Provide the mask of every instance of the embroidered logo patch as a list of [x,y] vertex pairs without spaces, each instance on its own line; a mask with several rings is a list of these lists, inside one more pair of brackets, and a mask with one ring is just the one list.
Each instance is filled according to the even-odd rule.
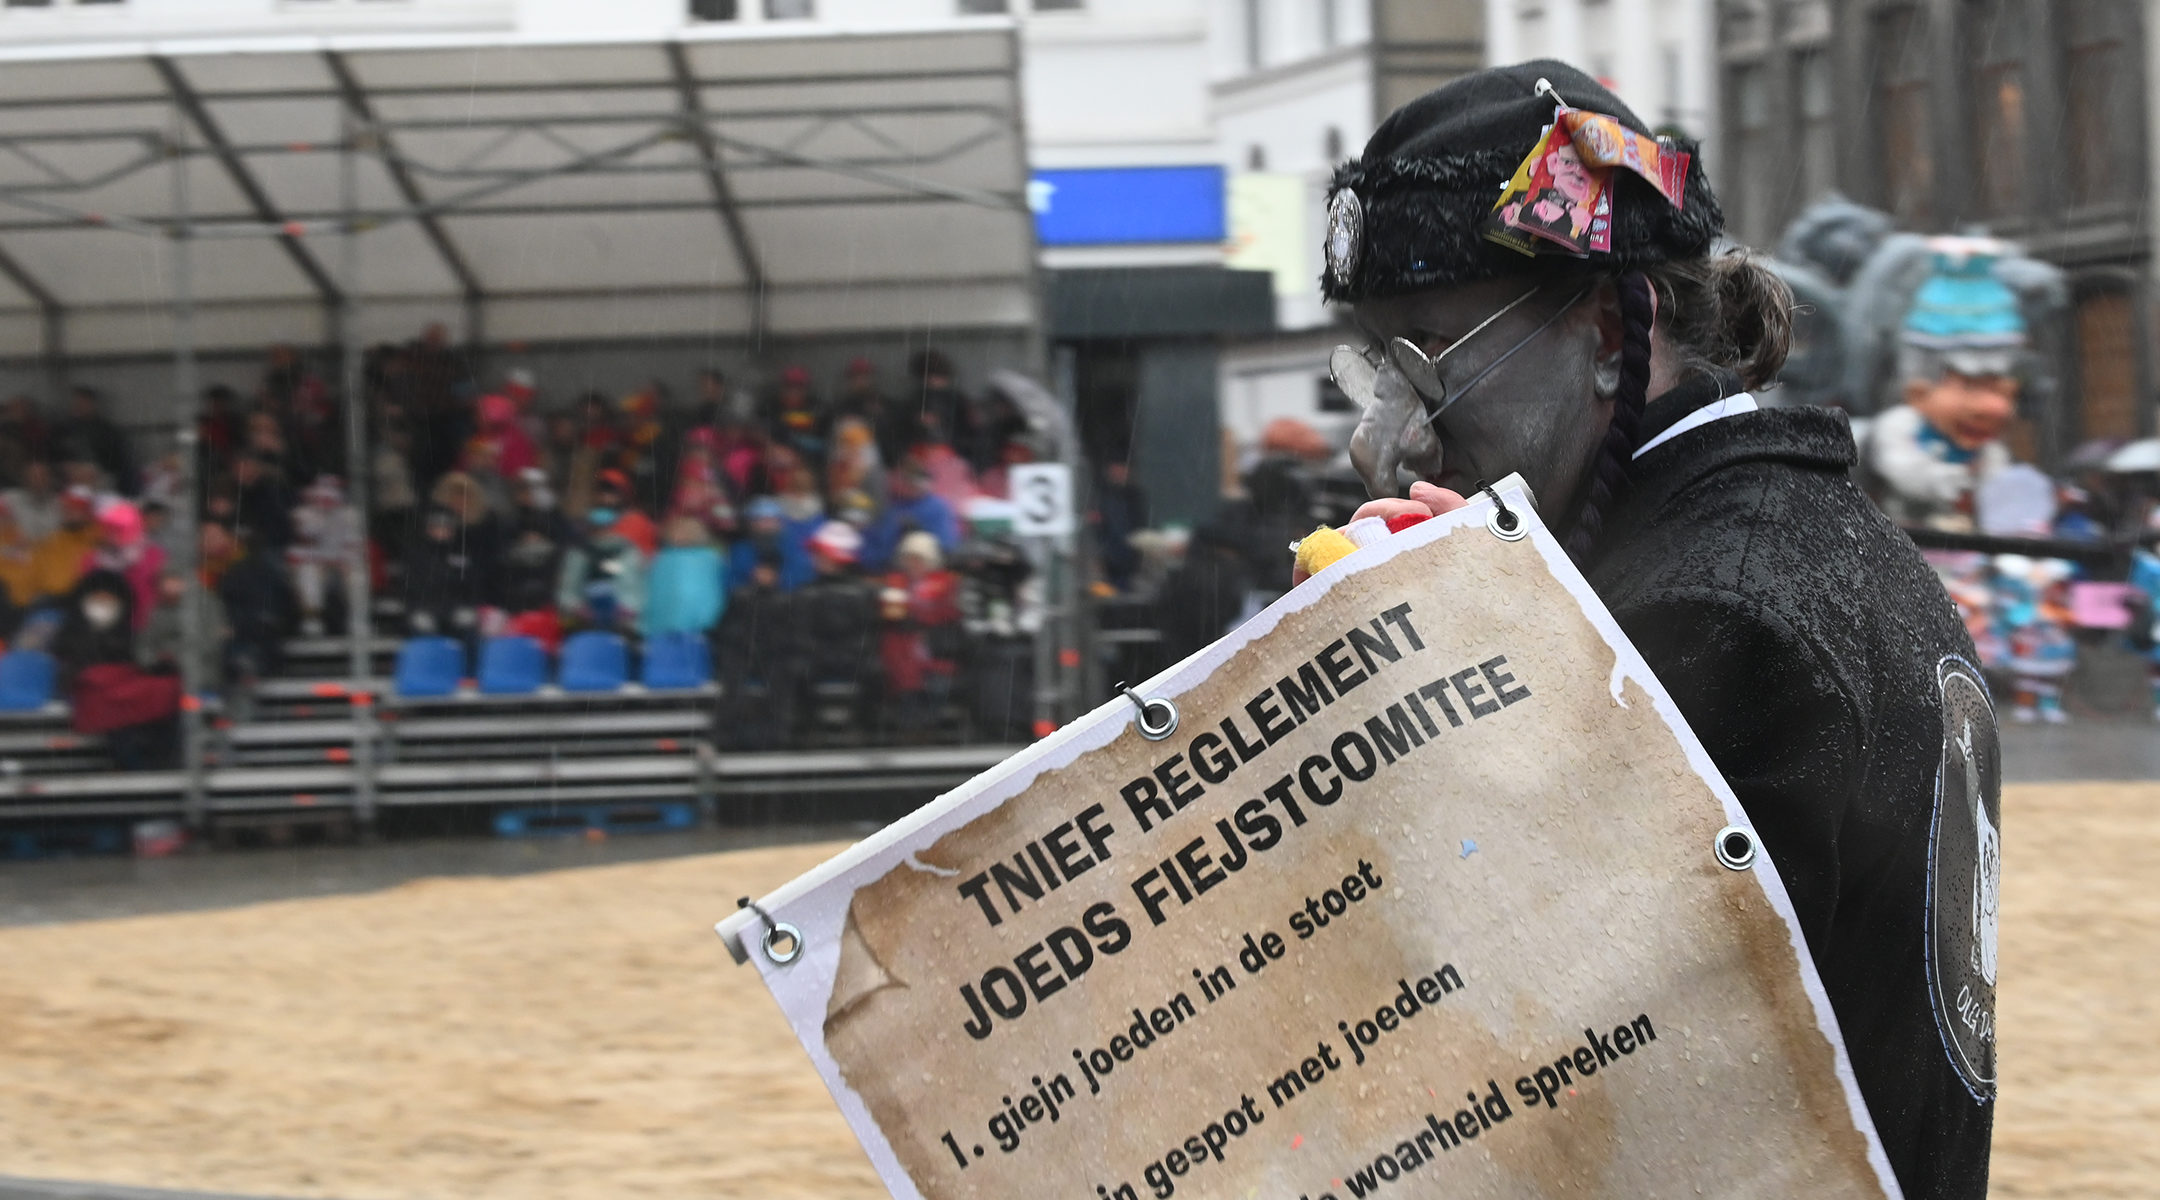
[[1324,247],[1328,272],[1336,286],[1346,288],[1350,285],[1362,253],[1364,215],[1361,202],[1354,192],[1346,188],[1335,194],[1329,203],[1326,234]]
[[1947,1056],[1975,1099],[1986,1104],[1996,1091],[1995,999],[1998,970],[1998,919],[2001,870],[2000,809],[2000,753],[1992,704],[1975,668],[1958,657],[1947,657],[1937,667],[1944,732],[1932,824],[1926,938],[1931,1001]]

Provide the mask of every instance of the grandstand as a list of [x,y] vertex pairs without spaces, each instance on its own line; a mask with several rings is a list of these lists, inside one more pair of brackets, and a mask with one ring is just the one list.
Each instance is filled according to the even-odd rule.
[[[484,805],[512,812],[559,809],[579,816],[576,830],[637,828],[604,810],[631,805],[661,828],[684,808],[696,822],[726,817],[735,800],[836,792],[923,796],[954,786],[1013,752],[1010,745],[830,746],[807,750],[730,753],[715,748],[713,730],[722,687],[709,677],[651,678],[677,664],[649,651],[637,675],[623,655],[594,664],[567,646],[563,661],[535,660],[521,639],[494,639],[482,649],[508,648],[468,676],[460,647],[446,639],[410,639],[391,652],[387,674],[355,683],[341,671],[347,652],[342,638],[311,638],[290,642],[284,675],[257,682],[254,712],[239,720],[210,701],[200,805],[191,812],[185,771],[115,771],[96,737],[70,733],[68,705],[45,688],[0,686],[0,833],[12,825],[174,819],[214,834],[275,818],[366,830],[385,809]],[[0,679],[12,685],[40,653],[17,650],[0,659]],[[443,671],[444,643],[457,660]]]
[[[361,394],[363,340],[426,318],[458,326],[474,362],[505,346],[558,365],[635,351],[645,365],[732,362],[768,369],[782,353],[830,360],[845,345],[963,344],[976,365],[1041,366],[1040,312],[1011,29],[758,35],[694,29],[661,40],[307,39],[7,52],[0,146],[36,147],[35,168],[0,170],[0,359],[19,375],[187,398],[133,423],[190,437],[204,354],[225,358],[278,341],[335,353],[346,398]],[[756,680],[727,681],[702,640],[631,645],[612,633],[575,634],[555,654],[524,638],[398,638],[397,604],[370,597],[359,553],[345,561],[360,611],[341,637],[289,637],[271,674],[239,689],[214,682],[201,587],[187,589],[191,648],[181,656],[183,768],[123,772],[99,737],[77,733],[42,650],[12,650],[0,664],[0,835],[36,827],[58,848],[99,848],[114,823],[172,819],[206,834],[306,819],[366,833],[392,812],[491,809],[503,833],[658,828],[723,817],[760,797],[879,792],[919,797],[962,781],[1011,751],[1003,724],[975,739],[961,703],[896,746],[844,720],[818,721],[788,749],[728,749],[728,705],[755,702]],[[371,477],[361,404],[345,402],[344,481],[363,513]],[[812,713],[863,711],[863,694],[846,681],[811,681]],[[192,577],[194,505],[174,511]],[[183,455],[177,494],[202,494],[192,455]],[[170,394],[145,374],[163,353],[174,356]],[[169,298],[142,289],[148,277],[170,282]],[[0,851],[34,852],[48,843],[16,840]]]

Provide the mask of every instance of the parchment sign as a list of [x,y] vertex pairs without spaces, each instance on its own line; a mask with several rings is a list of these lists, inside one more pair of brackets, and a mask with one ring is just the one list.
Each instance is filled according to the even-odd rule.
[[1783,889],[1766,856],[1738,869],[1720,863],[1714,842],[1746,817],[1663,691],[1550,535],[1533,521],[1527,540],[1495,537],[1483,501],[1347,557],[1214,646],[1137,690],[1175,703],[1180,723],[1165,740],[1143,738],[1128,700],[1110,704],[760,902],[767,915],[801,930],[802,954],[784,965],[757,949],[763,919],[745,911],[720,926],[738,952],[748,949],[889,1187],[897,1197],[996,1198],[1671,1196],[1869,1197],[1898,1195]]

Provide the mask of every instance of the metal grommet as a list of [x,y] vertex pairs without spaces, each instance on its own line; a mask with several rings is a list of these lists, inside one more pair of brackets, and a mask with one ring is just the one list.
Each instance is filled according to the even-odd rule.
[[1171,736],[1179,726],[1180,715],[1173,702],[1159,697],[1143,699],[1127,686],[1120,684],[1117,689],[1134,704],[1137,710],[1135,725],[1143,738],[1152,741],[1161,741]]
[[1527,536],[1527,523],[1511,510],[1493,487],[1481,480],[1476,489],[1491,498],[1495,506],[1486,523],[1489,531],[1499,539],[1512,542],[1521,540]]
[[1714,840],[1714,851],[1719,864],[1734,871],[1748,870],[1756,859],[1756,839],[1751,829],[1738,825],[1729,825],[1718,832]]
[[766,927],[759,944],[768,959],[777,965],[786,965],[800,957],[804,947],[804,939],[800,929],[786,922],[777,922],[761,907],[746,897],[738,899],[738,907],[752,909],[763,921]]

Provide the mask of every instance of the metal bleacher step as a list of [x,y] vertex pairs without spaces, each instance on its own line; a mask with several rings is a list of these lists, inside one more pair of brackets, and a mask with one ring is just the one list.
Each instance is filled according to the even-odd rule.
[[0,830],[0,860],[24,860],[91,855],[103,856],[122,853],[131,846],[131,825],[126,821],[100,820],[37,828]]
[[512,838],[675,832],[696,828],[698,817],[695,805],[687,801],[651,803],[555,805],[504,809],[495,814],[494,829],[498,836]]

